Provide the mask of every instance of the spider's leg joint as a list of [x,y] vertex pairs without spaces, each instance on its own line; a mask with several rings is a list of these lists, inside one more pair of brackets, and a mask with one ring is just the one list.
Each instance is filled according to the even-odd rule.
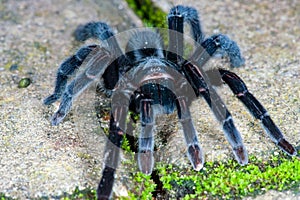
[[262,120],[264,119],[262,118],[269,117],[270,117],[269,113],[266,111],[260,116],[259,115],[259,119]]

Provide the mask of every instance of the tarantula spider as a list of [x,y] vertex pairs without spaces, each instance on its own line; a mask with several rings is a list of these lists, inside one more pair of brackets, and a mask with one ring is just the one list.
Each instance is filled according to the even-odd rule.
[[[284,137],[280,130],[274,123],[265,109],[259,102],[248,90],[244,82],[235,73],[221,68],[204,70],[203,65],[218,52],[227,56],[232,67],[238,67],[244,64],[238,45],[222,33],[205,38],[201,28],[197,11],[193,7],[177,6],[171,9],[168,15],[169,44],[167,50],[163,49],[161,37],[157,32],[147,30],[133,33],[127,44],[126,53],[122,52],[111,28],[103,22],[92,22],[77,28],[74,34],[77,40],[84,41],[89,38],[97,38],[101,40],[103,46],[97,45],[83,46],[75,54],[64,61],[58,69],[54,93],[44,100],[44,104],[48,105],[62,98],[59,108],[51,119],[52,125],[58,125],[65,117],[70,110],[74,99],[93,82],[100,79],[100,89],[111,101],[111,108],[108,140],[104,156],[105,164],[101,180],[98,187],[97,194],[99,199],[109,199],[111,195],[114,181],[114,176],[119,160],[120,148],[125,131],[126,117],[129,110],[140,115],[141,123],[141,129],[139,139],[138,166],[143,173],[151,174],[154,163],[153,153],[154,149],[154,135],[155,115],[160,114],[169,114],[177,110],[178,117],[183,129],[185,140],[188,148],[187,155],[194,169],[198,171],[204,166],[204,156],[197,138],[197,132],[192,121],[189,106],[194,99],[200,96],[204,98],[222,127],[226,137],[232,148],[235,157],[239,164],[244,165],[248,163],[248,156],[240,134],[236,128],[230,113],[215,90],[213,86],[218,86],[223,83],[227,84],[234,94],[247,108],[254,117],[260,120],[264,128],[275,144],[285,152],[292,156],[296,155],[296,150]],[[186,60],[183,55],[184,45],[183,31],[185,22],[189,23],[196,48],[192,55]],[[85,66],[85,70],[74,78],[68,85],[67,78],[81,66]]]

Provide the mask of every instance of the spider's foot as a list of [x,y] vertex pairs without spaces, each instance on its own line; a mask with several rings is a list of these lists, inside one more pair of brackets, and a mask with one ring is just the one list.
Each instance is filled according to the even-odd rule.
[[235,156],[236,159],[240,165],[244,165],[248,164],[248,154],[244,146],[238,146],[233,148],[233,152]]
[[204,163],[204,159],[201,148],[200,147],[198,144],[195,144],[188,147],[188,156],[190,160],[191,164],[192,164],[195,171],[200,171],[203,167]]
[[53,94],[44,99],[43,103],[46,105],[49,105],[57,101],[60,97],[60,96],[56,94]]
[[56,112],[53,116],[51,120],[51,122],[52,126],[56,126],[57,125],[65,118],[66,114],[65,112],[59,110],[59,111]]
[[283,138],[276,144],[281,148],[281,149],[289,155],[291,156],[295,156],[297,155],[297,151],[296,150],[288,141]]
[[147,150],[139,152],[138,157],[138,162],[140,171],[144,173],[145,174],[150,175],[152,172],[154,164],[153,152],[149,150]]

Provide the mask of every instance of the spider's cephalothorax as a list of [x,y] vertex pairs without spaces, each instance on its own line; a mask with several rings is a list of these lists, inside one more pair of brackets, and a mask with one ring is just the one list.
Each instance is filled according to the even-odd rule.
[[[183,129],[185,140],[188,148],[187,155],[194,169],[199,171],[204,165],[204,156],[197,138],[197,132],[193,124],[189,108],[192,101],[200,96],[204,98],[224,130],[225,135],[233,150],[236,159],[241,165],[248,164],[248,156],[240,134],[236,128],[230,113],[213,86],[217,86],[221,83],[227,84],[235,95],[246,107],[254,117],[260,120],[267,133],[279,148],[291,156],[296,155],[296,149],[286,140],[265,109],[249,91],[243,81],[234,73],[221,68],[204,70],[203,66],[217,52],[228,58],[232,67],[238,67],[244,64],[244,60],[236,43],[225,35],[219,34],[208,37],[204,37],[197,12],[193,7],[177,6],[170,10],[168,17],[169,46],[164,50],[161,39],[158,33],[149,30],[135,31],[127,43],[126,52],[123,53],[111,29],[107,24],[100,22],[92,22],[83,26],[79,26],[75,32],[75,36],[77,40],[83,41],[89,38],[97,38],[102,41],[101,45],[84,46],[61,64],[58,70],[55,89],[53,94],[43,101],[47,106],[61,98],[60,107],[51,119],[52,125],[58,125],[68,113],[75,97],[85,90],[95,79],[100,81],[98,88],[107,98],[111,98],[111,108],[108,140],[104,155],[104,167],[102,177],[98,187],[97,194],[99,199],[110,199],[114,180],[114,176],[119,159],[119,152],[125,130],[126,117],[129,110],[134,113],[140,115],[141,125],[138,148],[138,162],[140,170],[144,173],[151,174],[154,165],[153,156],[155,116],[159,114],[168,114],[177,111],[178,117]],[[183,31],[185,22],[190,24],[195,47],[194,53],[188,58],[184,58],[183,53],[184,46]],[[86,68],[67,85],[67,78],[81,66]]]

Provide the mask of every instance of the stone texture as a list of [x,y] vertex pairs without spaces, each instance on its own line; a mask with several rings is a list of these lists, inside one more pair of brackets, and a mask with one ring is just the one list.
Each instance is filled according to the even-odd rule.
[[[50,117],[58,107],[58,103],[51,106],[44,106],[41,101],[53,91],[57,67],[65,58],[71,55],[82,45],[74,41],[72,33],[78,25],[92,21],[103,20],[110,24],[117,31],[121,31],[141,25],[139,20],[127,6],[126,2],[119,0],[108,1],[104,0],[61,1],[57,0],[45,1],[26,0],[22,1],[1,1],[0,6],[0,106],[1,111],[0,118],[0,193],[20,199],[28,199],[45,196],[52,197],[57,196],[64,192],[72,192],[76,186],[82,189],[88,187],[96,187],[101,175],[104,141],[104,137],[100,133],[94,111],[94,94],[92,89],[81,96],[75,103],[72,111],[61,125],[54,127],[50,125]],[[32,83],[26,88],[18,88],[18,83],[23,77],[31,79]]]

